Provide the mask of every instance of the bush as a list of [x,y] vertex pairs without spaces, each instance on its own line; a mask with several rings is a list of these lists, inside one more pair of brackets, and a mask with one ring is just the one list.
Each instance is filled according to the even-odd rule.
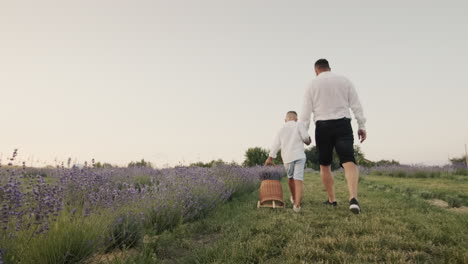
[[404,171],[400,171],[397,173],[397,177],[404,178],[408,177],[408,174]]
[[63,218],[53,226],[49,232],[35,237],[28,243],[23,244],[24,248],[21,249],[21,254],[14,259],[19,259],[21,263],[32,264],[42,263],[44,264],[67,263],[79,263],[91,256],[95,251],[103,246],[103,238],[108,229],[108,224],[105,216],[103,217],[97,217],[87,218],[79,222]]
[[246,151],[245,156],[245,160],[243,164],[245,166],[250,167],[260,165],[260,166],[264,164],[265,160],[267,159],[269,155],[267,150],[259,147],[254,147],[256,148],[250,148]]
[[131,248],[137,246],[142,239],[143,235],[141,220],[133,214],[129,213],[117,217],[114,222],[111,228],[110,236],[107,238],[108,242],[106,250],[108,252],[112,250],[117,248],[122,249],[126,249]]
[[[2,261],[9,263],[75,263],[84,262],[90,256],[117,248],[126,248],[136,246],[141,239],[142,230],[159,233],[183,223],[203,216],[235,195],[258,189],[260,172],[265,169],[274,169],[261,167],[247,168],[230,165],[218,165],[211,168],[180,167],[157,170],[146,167],[100,169],[88,168],[79,168],[66,169],[62,168],[40,169],[31,177],[25,178],[22,171],[0,168],[0,246]],[[135,215],[122,214],[120,219],[118,213],[126,212],[130,208]],[[41,177],[43,171],[48,178]]]
[[457,175],[468,176],[468,169],[460,168],[458,169],[453,173]]
[[164,206],[164,211],[157,210],[156,208],[149,210],[146,214],[144,225],[147,230],[151,230],[155,234],[159,234],[166,230],[171,230],[183,222],[182,216],[179,209],[173,208],[169,208],[166,206]]
[[133,167],[140,168],[152,168],[153,166],[151,162],[148,162],[143,159],[141,161],[131,162],[128,164],[129,169],[130,168],[135,168]]
[[420,193],[420,196],[425,199],[431,199],[435,198],[435,194],[431,192],[427,191],[424,191]]
[[461,207],[463,204],[463,202],[461,198],[457,196],[453,195],[448,195],[447,197],[446,195],[446,200],[448,203],[450,207]]
[[134,179],[134,185],[139,191],[146,186],[152,186],[153,184],[150,176],[135,176]]

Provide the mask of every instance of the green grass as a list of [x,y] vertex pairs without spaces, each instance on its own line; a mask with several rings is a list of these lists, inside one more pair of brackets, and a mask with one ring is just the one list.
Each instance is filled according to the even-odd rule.
[[[113,263],[352,263],[468,263],[468,214],[452,212],[432,206],[419,196],[411,198],[392,189],[380,190],[365,184],[360,184],[360,197],[363,213],[359,215],[353,215],[348,211],[346,186],[342,176],[336,176],[336,191],[339,204],[337,208],[326,207],[320,203],[326,198],[319,176],[315,174],[307,174],[305,178],[305,187],[302,213],[296,214],[290,208],[284,209],[255,208],[259,192],[251,193],[234,199],[206,218],[190,223],[181,225],[175,229],[147,239],[146,243],[139,248],[139,252],[124,259],[115,259]],[[283,180],[284,195],[285,199],[290,195]],[[467,183],[462,181],[460,189],[466,188]]]
[[362,182],[369,187],[383,191],[390,189],[395,192],[403,193],[410,196],[418,195],[426,199],[440,199],[446,201],[449,205],[453,207],[468,206],[468,176],[461,176],[449,178],[399,178],[387,176],[378,176],[370,175],[368,176],[364,176]]

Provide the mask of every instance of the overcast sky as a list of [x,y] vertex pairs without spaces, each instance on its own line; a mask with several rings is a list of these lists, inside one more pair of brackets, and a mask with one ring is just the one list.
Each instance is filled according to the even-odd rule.
[[19,148],[20,157],[51,162],[72,157],[80,162],[92,159],[119,164],[142,158],[152,161],[158,166],[216,159],[242,161],[245,150],[254,146],[269,147],[276,132],[282,125],[285,111],[300,110],[304,90],[314,77],[313,63],[320,58],[328,58],[333,71],[345,75],[353,81],[361,99],[367,119],[368,140],[360,145],[369,159],[396,159],[406,163],[444,164],[449,157],[461,155],[468,140],[468,65],[468,5],[466,1],[289,1],[266,0],[206,1],[83,1],[0,1],[0,151],[5,159],[15,148]]

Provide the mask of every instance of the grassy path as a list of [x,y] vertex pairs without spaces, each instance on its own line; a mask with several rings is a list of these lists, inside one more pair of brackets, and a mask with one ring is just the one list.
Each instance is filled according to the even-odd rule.
[[468,176],[459,176],[452,178],[402,178],[386,176],[377,176],[371,175],[365,177],[365,183],[368,187],[383,190],[392,189],[392,191],[403,193],[408,195],[411,194],[417,195],[427,199],[431,199],[435,198],[444,200],[452,206],[468,206]]
[[[347,195],[345,183],[342,176],[336,176],[337,208],[324,207],[321,202],[326,198],[318,174],[307,174],[305,178],[305,190],[302,213],[296,214],[290,209],[255,209],[258,192],[234,199],[206,218],[192,223],[182,225],[171,232],[167,232],[146,243],[139,253],[123,263],[321,263],[468,263],[468,214],[450,212],[430,205],[421,198],[410,199],[404,195],[388,190],[380,190],[360,184],[360,198],[363,211],[362,215],[352,215],[347,208]],[[285,199],[290,195],[283,178],[283,188]]]

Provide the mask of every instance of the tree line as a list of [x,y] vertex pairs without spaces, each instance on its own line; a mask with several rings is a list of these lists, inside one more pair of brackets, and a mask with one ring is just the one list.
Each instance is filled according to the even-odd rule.
[[[254,147],[247,150],[245,154],[244,166],[251,166],[262,165],[269,156],[269,150],[259,147]],[[364,154],[358,146],[354,146],[356,163],[361,166],[368,167],[387,165],[399,165],[400,163],[394,160],[382,160],[374,162],[369,160],[365,158]],[[311,168],[315,170],[319,170],[320,165],[319,164],[318,152],[316,146],[309,147],[305,150],[306,160],[306,167]],[[336,169],[340,167],[340,164],[338,156],[334,150],[333,160],[331,165],[332,169]],[[278,165],[283,164],[280,153],[274,161],[274,163]]]

